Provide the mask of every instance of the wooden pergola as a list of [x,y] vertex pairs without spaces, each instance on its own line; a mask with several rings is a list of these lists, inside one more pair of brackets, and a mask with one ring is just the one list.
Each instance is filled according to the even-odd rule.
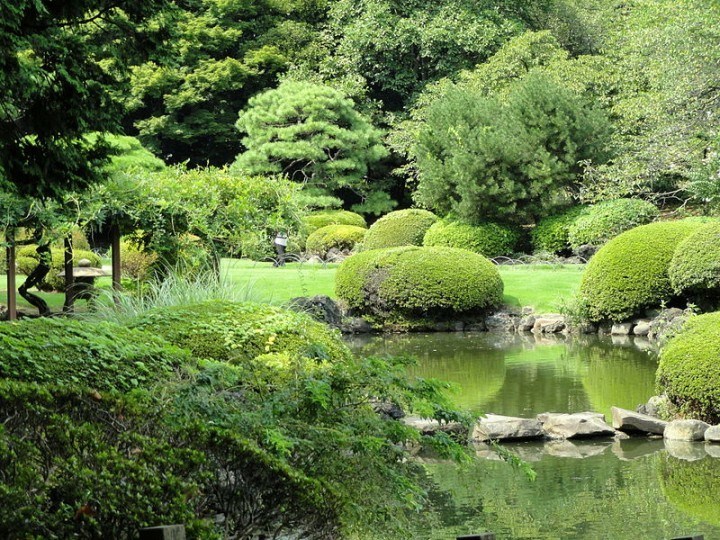
[[[15,233],[11,228],[5,237],[8,245],[6,249],[7,279],[7,321],[17,320],[17,293]],[[112,287],[114,291],[119,291],[121,287],[120,232],[119,225],[115,224],[110,228],[111,246]],[[72,254],[73,250],[70,238],[65,239],[65,254],[64,263],[66,290],[66,297],[64,311],[71,313],[74,299],[72,293],[67,292],[72,290],[72,286],[74,282]]]

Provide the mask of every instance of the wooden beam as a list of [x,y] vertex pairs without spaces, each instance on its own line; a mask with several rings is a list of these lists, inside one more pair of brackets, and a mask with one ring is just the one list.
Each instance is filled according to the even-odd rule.
[[17,299],[16,276],[16,262],[15,239],[15,233],[13,229],[9,229],[6,234],[6,238],[8,245],[6,252],[7,274],[7,300],[8,320],[17,320]]
[[72,235],[67,235],[64,240],[64,261],[65,283],[65,299],[63,308],[63,312],[68,313],[72,313],[74,310],[75,290],[75,283],[73,269],[73,252]]
[[[118,224],[113,224],[111,227],[111,254],[112,274],[113,290],[118,293],[121,289],[121,270],[120,247],[120,230]],[[115,295],[115,302],[118,303],[119,299],[117,295]]]

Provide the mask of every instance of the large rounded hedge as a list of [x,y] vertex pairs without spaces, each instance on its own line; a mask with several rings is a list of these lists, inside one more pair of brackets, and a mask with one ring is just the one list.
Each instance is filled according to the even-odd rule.
[[329,225],[349,225],[357,227],[367,228],[367,224],[363,216],[354,212],[343,210],[326,210],[328,211],[316,212],[310,214],[304,218],[307,233],[310,234],[316,230]]
[[262,354],[279,353],[323,360],[343,359],[348,357],[349,351],[339,337],[325,325],[315,321],[307,315],[267,305],[215,301],[198,304],[163,308],[150,311],[136,321],[134,327],[161,336],[171,343],[189,350],[195,357],[220,361],[237,362],[254,359]]
[[679,295],[688,296],[695,300],[699,299],[715,301],[720,297],[720,220],[704,225],[680,243],[674,253],[668,272],[673,289]]
[[512,254],[520,237],[520,232],[512,228],[494,223],[486,223],[474,226],[455,222],[437,221],[426,232],[423,241],[423,246],[430,246],[451,247],[469,250],[487,257],[495,257]]
[[694,317],[688,320],[681,333],[670,340],[662,350],[656,378],[658,389],[665,393],[672,402],[679,407],[681,411],[689,416],[714,424],[720,423],[720,311]]
[[330,249],[335,248],[339,250],[352,250],[358,243],[362,242],[367,230],[365,228],[349,225],[328,225],[318,229],[309,235],[306,241],[306,252],[324,257]]
[[0,377],[29,382],[107,390],[128,391],[168,376],[179,366],[190,359],[188,354],[157,336],[109,322],[93,323],[71,319],[41,318],[23,320],[19,322],[0,324]]
[[621,233],[637,226],[649,223],[656,219],[659,215],[659,209],[649,202],[637,199],[617,199],[602,202],[590,207],[575,219],[568,229],[568,240],[572,248],[576,249],[582,245],[588,244],[595,246],[600,246]]
[[578,217],[588,210],[586,206],[576,206],[554,215],[548,216],[540,220],[532,230],[531,235],[532,247],[535,252],[560,253],[566,252],[570,250],[569,236],[569,229]]
[[588,264],[581,281],[579,295],[582,304],[586,307],[588,317],[595,321],[605,320],[622,321],[639,314],[646,308],[659,306],[662,301],[671,299],[673,295],[668,272],[670,262],[679,243],[701,226],[699,222],[682,220],[670,222],[658,222],[638,227],[621,234],[602,247]]
[[363,243],[363,250],[369,250],[411,245],[418,246],[422,245],[424,236],[427,231],[439,218],[430,211],[419,209],[410,209],[391,212],[382,217],[370,227]]
[[336,293],[356,312],[369,315],[382,321],[397,321],[427,318],[436,319],[448,318],[461,314],[480,312],[500,306],[503,298],[503,283],[495,266],[481,255],[456,248],[407,246],[403,247],[363,252],[346,259],[339,267],[336,276]]

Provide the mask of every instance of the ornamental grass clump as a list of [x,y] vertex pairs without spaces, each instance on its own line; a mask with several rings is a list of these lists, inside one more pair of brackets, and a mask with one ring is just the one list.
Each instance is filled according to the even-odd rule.
[[328,225],[318,229],[309,235],[306,242],[306,251],[311,254],[317,255],[324,258],[332,248],[336,249],[340,251],[349,251],[355,248],[357,244],[362,242],[368,229],[350,225]]
[[359,253],[344,261],[338,269],[336,277],[336,293],[356,313],[366,315],[378,322],[401,322],[446,319],[468,314],[477,314],[491,310],[501,305],[503,297],[503,283],[495,266],[483,256],[465,250],[442,247],[423,247],[407,246]]
[[439,218],[430,211],[419,209],[409,209],[391,212],[382,217],[371,226],[365,237],[363,245],[363,250],[369,250],[411,245],[418,246],[422,245],[424,236],[427,231]]
[[641,314],[647,308],[658,307],[664,302],[670,302],[674,296],[669,277],[668,270],[675,250],[681,242],[700,227],[703,223],[693,220],[682,220],[670,222],[658,222],[637,227],[618,236],[601,248],[588,264],[580,285],[579,300],[585,307],[589,319],[593,321],[622,321]]
[[518,230],[510,227],[494,223],[485,223],[477,225],[471,225],[455,222],[437,221],[426,232],[423,241],[423,245],[433,247],[438,246],[465,249],[485,256],[489,258],[512,255],[521,236]]
[[667,343],[661,353],[656,379],[658,390],[666,394],[672,403],[676,405],[683,414],[689,417],[702,420],[712,424],[720,424],[720,337],[720,311],[690,318],[685,324],[681,332]]
[[720,301],[720,221],[716,221],[705,224],[679,244],[673,256],[668,272],[674,292],[703,307],[717,306]]

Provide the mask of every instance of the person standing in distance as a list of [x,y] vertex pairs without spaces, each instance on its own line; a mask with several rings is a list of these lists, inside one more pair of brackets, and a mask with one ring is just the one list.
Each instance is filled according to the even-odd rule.
[[285,251],[287,244],[287,234],[279,230],[274,240],[274,244],[277,255],[276,259],[273,266],[275,267],[284,266],[285,264]]

